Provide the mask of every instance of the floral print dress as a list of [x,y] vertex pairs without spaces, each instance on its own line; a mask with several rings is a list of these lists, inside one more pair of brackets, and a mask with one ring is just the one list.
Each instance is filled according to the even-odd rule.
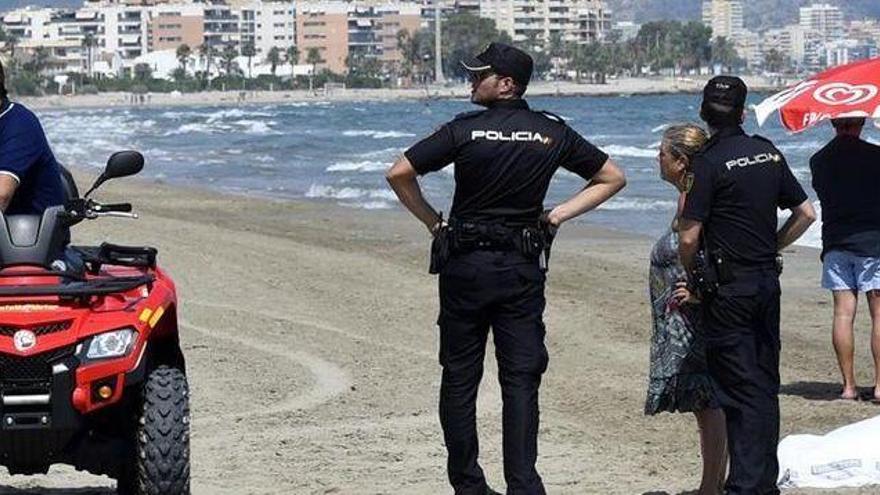
[[702,322],[699,305],[690,304],[679,305],[671,298],[677,282],[685,279],[686,272],[680,262],[678,250],[679,242],[678,233],[670,228],[655,244],[651,253],[649,278],[653,325],[653,333],[651,347],[649,381],[645,413],[651,415],[661,412],[690,412],[719,407],[713,382],[707,371],[704,338],[702,334]]

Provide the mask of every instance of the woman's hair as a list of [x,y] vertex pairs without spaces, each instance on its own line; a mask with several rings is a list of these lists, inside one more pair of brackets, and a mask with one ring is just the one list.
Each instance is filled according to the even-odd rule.
[[697,154],[709,139],[708,135],[704,129],[695,124],[686,123],[669,126],[663,133],[662,143],[667,145],[668,149],[675,158],[685,158],[687,162],[687,168],[690,169],[693,157]]

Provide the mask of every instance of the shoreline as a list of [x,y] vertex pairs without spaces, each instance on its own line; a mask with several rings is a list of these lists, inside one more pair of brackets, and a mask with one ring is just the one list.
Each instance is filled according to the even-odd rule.
[[[439,99],[469,99],[469,90],[465,83],[455,85],[431,86],[424,88],[396,89],[334,89],[328,92],[317,90],[312,95],[306,90],[253,91],[228,90],[224,91],[207,91],[195,93],[150,93],[139,95],[123,92],[110,92],[94,94],[64,95],[51,95],[36,97],[21,97],[17,100],[34,109],[113,108],[125,108],[179,106],[222,106],[260,104],[274,104],[328,101],[385,101]],[[708,76],[700,76],[696,78],[624,78],[611,80],[606,84],[587,84],[565,81],[557,82],[535,81],[529,87],[526,97],[545,96],[568,97],[605,97],[682,94],[695,94],[700,92]],[[762,78],[745,77],[750,90],[757,92],[772,91],[780,89]]]

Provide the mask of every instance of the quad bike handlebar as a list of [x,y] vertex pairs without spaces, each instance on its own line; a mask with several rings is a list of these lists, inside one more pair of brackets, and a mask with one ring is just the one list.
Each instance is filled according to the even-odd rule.
[[128,203],[102,204],[90,198],[78,198],[70,201],[64,206],[64,210],[57,214],[69,226],[74,225],[85,219],[95,219],[103,217],[112,217],[138,219],[138,215],[132,212],[132,205]]

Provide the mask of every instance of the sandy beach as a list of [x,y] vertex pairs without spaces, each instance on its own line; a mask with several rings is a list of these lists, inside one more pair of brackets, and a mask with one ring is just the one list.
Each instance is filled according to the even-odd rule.
[[[201,106],[250,104],[278,104],[311,101],[386,101],[400,99],[450,98],[469,98],[468,85],[451,83],[443,86],[432,85],[427,87],[407,89],[350,89],[338,88],[328,91],[317,89],[313,92],[306,90],[260,91],[207,91],[196,93],[152,93],[141,95],[119,92],[110,92],[97,94],[53,95],[38,97],[20,97],[20,101],[35,109],[70,108],[98,108],[136,106]],[[678,78],[631,78],[609,79],[607,84],[586,84],[571,82],[554,82],[534,81],[529,85],[528,96],[608,96],[689,93],[699,93],[709,76]],[[758,77],[745,77],[746,82],[753,91],[769,91],[778,88],[771,81]]]
[[[161,261],[178,283],[182,340],[187,359],[192,395],[192,486],[195,494],[308,494],[451,493],[445,481],[445,453],[436,413],[439,382],[436,279],[426,273],[427,233],[401,211],[367,212],[314,202],[277,202],[125,179],[106,184],[98,196],[107,201],[133,201],[140,221],[109,219],[84,225],[74,233],[75,242],[145,243],[159,247]],[[551,362],[543,384],[539,468],[551,494],[677,494],[697,488],[700,462],[695,420],[686,415],[643,416],[650,333],[646,277],[651,239],[587,226],[566,226],[561,232],[549,275],[546,319]],[[821,433],[878,414],[877,405],[833,400],[838,391],[836,366],[830,344],[831,298],[818,287],[818,258],[815,249],[788,249],[783,280],[782,433]],[[1,494],[110,494],[114,482],[56,466],[47,477],[0,476]],[[479,409],[483,465],[493,486],[503,487],[500,457],[500,398],[491,343]],[[871,383],[865,309],[857,323],[857,368],[861,385]],[[873,488],[834,493],[877,493]]]

